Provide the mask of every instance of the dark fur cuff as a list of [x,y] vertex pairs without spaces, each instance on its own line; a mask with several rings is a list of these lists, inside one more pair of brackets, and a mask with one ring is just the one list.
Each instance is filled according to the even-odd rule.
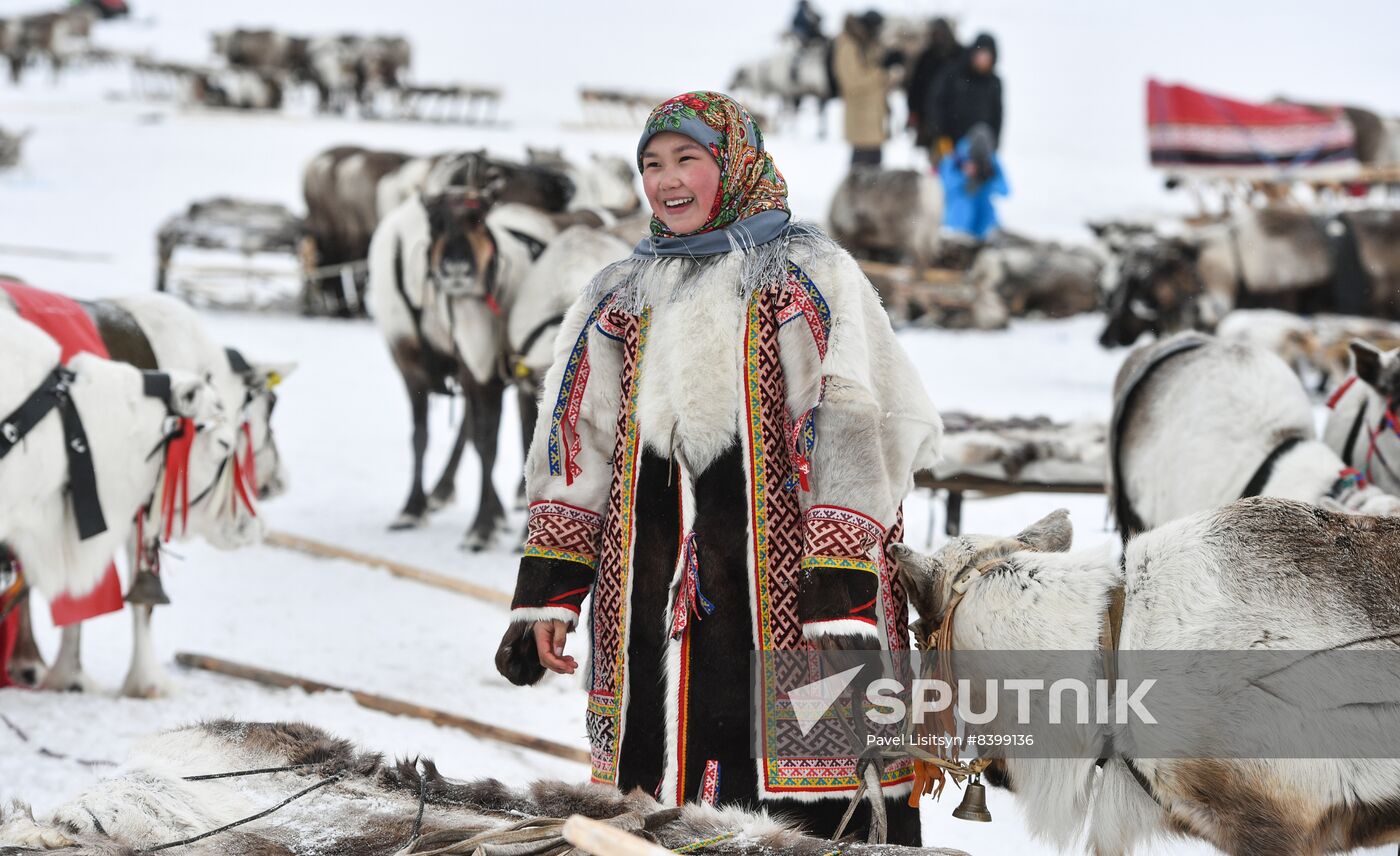
[[595,570],[588,564],[570,559],[550,558],[528,554],[521,560],[512,606],[513,620],[532,620],[556,617],[576,623],[583,601],[591,589],[595,576]]
[[798,602],[798,613],[803,626],[804,637],[815,638],[832,634],[877,636],[879,585],[878,567],[875,562],[810,555],[803,560]]

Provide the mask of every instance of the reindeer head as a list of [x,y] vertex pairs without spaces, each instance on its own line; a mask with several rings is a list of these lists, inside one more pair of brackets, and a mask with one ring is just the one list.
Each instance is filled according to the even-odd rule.
[[439,287],[447,294],[485,296],[490,290],[488,277],[494,255],[494,245],[484,220],[507,185],[509,173],[506,166],[492,159],[482,150],[445,157],[425,179],[421,201],[427,211],[431,236],[428,265]]
[[[216,547],[230,549],[246,546],[261,538],[262,524],[245,505],[235,502],[234,467],[240,432],[241,418],[230,412],[210,382],[182,372],[171,372],[171,406],[172,415],[193,420],[195,435],[189,452],[187,478],[189,503],[188,530],[203,537]],[[168,465],[162,475],[162,486],[158,488],[157,501],[171,472]],[[184,532],[181,514],[176,520],[174,532]]]
[[259,501],[273,498],[285,492],[287,477],[269,420],[278,400],[275,388],[296,369],[296,362],[267,363],[253,362],[233,366],[243,385],[242,424],[247,426],[246,435],[237,438],[239,455],[246,461],[251,445],[256,494]]
[[1369,342],[1359,339],[1354,339],[1349,346],[1352,358],[1353,372],[1359,380],[1367,384],[1389,403],[1393,403],[1400,399],[1400,349],[1381,351]]
[[641,206],[641,198],[636,189],[636,178],[635,165],[624,157],[595,153],[591,156],[593,169],[598,177],[598,204],[614,213],[636,211]]
[[902,544],[892,544],[890,552],[896,561],[901,579],[919,616],[911,628],[922,647],[943,621],[945,611],[954,594],[965,591],[976,579],[977,575],[1018,551],[1063,552],[1070,548],[1073,533],[1067,509],[1058,509],[1011,538],[976,535],[955,537],[933,555],[923,555]]
[[424,181],[422,200],[429,214],[430,226],[435,236],[455,228],[464,228],[481,223],[494,204],[499,200],[508,180],[508,172],[504,165],[490,158],[483,149],[446,157],[435,166]]
[[1104,268],[1101,281],[1108,322],[1100,338],[1103,347],[1131,346],[1144,331],[1163,336],[1185,329],[1201,329],[1203,325],[1199,300],[1204,288],[1196,266],[1201,247],[1195,241],[1182,237],[1158,235],[1154,231],[1115,224],[1094,227],[1110,253],[1110,259]]

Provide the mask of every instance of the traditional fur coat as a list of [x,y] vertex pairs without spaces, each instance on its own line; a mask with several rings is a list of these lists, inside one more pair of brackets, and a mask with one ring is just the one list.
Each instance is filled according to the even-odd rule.
[[[885,547],[900,535],[900,507],[915,471],[934,463],[943,428],[914,368],[897,342],[873,288],[850,256],[813,228],[800,226],[761,247],[702,258],[629,259],[606,268],[566,317],[544,389],[541,419],[527,463],[530,524],[512,609],[515,622],[561,619],[573,627],[591,593],[588,731],[594,780],[627,789],[639,786],[668,803],[698,800],[746,803],[848,797],[858,783],[854,759],[802,758],[803,747],[749,716],[792,718],[791,704],[762,679],[767,696],[751,708],[750,656],[755,650],[803,651],[828,634],[855,635],[895,650],[908,649],[907,604]],[[885,765],[887,797],[906,789],[913,772],[908,761]]]

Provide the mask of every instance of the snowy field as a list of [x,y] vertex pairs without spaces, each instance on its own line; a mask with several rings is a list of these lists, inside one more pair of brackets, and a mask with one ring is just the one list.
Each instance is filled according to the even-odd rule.
[[[0,270],[81,298],[139,292],[153,287],[157,225],[195,199],[220,193],[279,201],[300,212],[300,172],[312,154],[341,142],[425,152],[479,146],[518,156],[526,145],[560,146],[570,155],[632,152],[635,133],[578,130],[577,86],[604,85],[655,92],[724,87],[738,62],[765,54],[790,13],[787,3],[724,2],[674,14],[648,3],[450,4],[409,0],[388,5],[320,2],[133,0],[137,20],[98,26],[99,44],[193,62],[208,59],[208,31],[242,25],[310,31],[389,30],[411,37],[420,81],[460,80],[505,86],[504,126],[490,129],[313,117],[304,106],[268,117],[201,111],[132,100],[125,70],[83,69],[54,86],[42,71],[17,88],[0,82],[0,126],[33,129],[22,168],[0,175]],[[170,671],[169,696],[153,702],[115,698],[129,658],[129,619],[121,613],[86,624],[85,664],[101,692],[62,696],[0,689],[0,711],[29,734],[30,744],[0,726],[0,803],[17,797],[49,810],[103,771],[38,753],[41,746],[84,759],[120,760],[133,741],[154,731],[201,718],[303,719],[391,755],[430,755],[452,777],[585,778],[583,766],[420,722],[366,711],[344,695],[272,690],[174,667],[176,650],[196,651],[409,700],[585,747],[584,694],[572,680],[552,677],[533,689],[514,689],[496,675],[491,659],[506,617],[503,608],[391,577],[356,564],[316,559],[267,546],[229,553],[187,542],[173,546],[164,581],[175,605],[156,611],[155,642]],[[955,14],[964,38],[985,27],[999,37],[1007,99],[1006,162],[1015,193],[1002,210],[1007,226],[1031,235],[1084,241],[1089,217],[1180,210],[1147,166],[1142,99],[1148,73],[1259,100],[1280,93],[1320,100],[1348,100],[1400,114],[1400,62],[1390,43],[1400,28],[1400,7],[1392,3],[1182,2],[1167,4],[985,0],[974,5],[907,1],[886,4],[887,13]],[[406,493],[410,462],[408,410],[402,385],[373,324],[236,312],[205,312],[209,332],[253,358],[299,363],[280,391],[274,429],[290,476],[289,492],[260,509],[272,528],[407,562],[509,593],[517,560],[509,543],[524,524],[516,512],[495,550],[469,555],[456,548],[473,512],[477,463],[469,452],[459,479],[460,501],[417,531],[386,532]],[[939,408],[986,414],[1106,419],[1111,381],[1124,353],[1099,350],[1097,316],[1059,322],[1021,322],[1002,332],[909,331],[901,334]],[[813,116],[769,139],[798,216],[821,220],[849,153],[839,137],[840,107],[832,105],[829,140],[815,140]],[[992,792],[993,824],[968,824],[949,817],[956,800],[924,805],[925,842],[987,855],[1050,852],[1030,839],[1009,796]],[[1008,534],[1060,504],[1071,509],[1080,547],[1110,541],[1102,497],[1030,495],[967,503],[964,530]],[[513,495],[522,457],[509,410],[494,481],[505,498]],[[914,545],[942,527],[926,496],[916,494],[906,505]],[[434,404],[429,472],[446,456],[452,414],[442,400]],[[58,639],[42,602],[35,611],[40,645],[51,658]],[[76,250],[92,255],[83,261],[17,253],[16,246]],[[913,166],[917,154],[901,139],[886,147],[887,163]],[[34,0],[0,0],[0,15],[52,5]],[[1212,852],[1201,845],[1175,843],[1159,852]],[[843,4],[823,2],[829,32]]]

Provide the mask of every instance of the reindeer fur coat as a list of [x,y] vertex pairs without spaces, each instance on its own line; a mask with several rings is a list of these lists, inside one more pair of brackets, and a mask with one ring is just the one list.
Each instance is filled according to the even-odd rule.
[[[591,593],[588,725],[594,781],[655,793],[666,804],[698,800],[749,803],[849,798],[858,782],[854,760],[800,756],[811,746],[786,745],[755,723],[762,746],[751,737],[749,655],[756,650],[803,650],[826,636],[861,637],[870,646],[908,649],[907,602],[885,550],[901,531],[900,506],[916,470],[934,463],[943,427],[870,284],[851,257],[813,227],[796,226],[768,244],[703,258],[628,259],[605,268],[567,315],[543,392],[542,415],[527,464],[530,525],[513,604],[514,627],[549,618],[575,625]],[[886,797],[906,791],[913,771],[907,761],[885,767]],[[790,703],[769,686],[757,709],[781,716]]]

